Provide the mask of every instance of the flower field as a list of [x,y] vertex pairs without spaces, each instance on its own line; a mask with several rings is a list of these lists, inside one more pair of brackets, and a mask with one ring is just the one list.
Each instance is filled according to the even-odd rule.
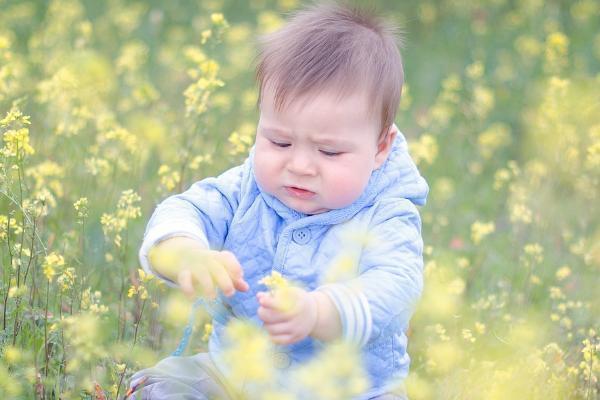
[[[169,355],[179,345],[193,302],[140,269],[137,254],[148,218],[160,200],[241,162],[252,145],[258,116],[253,66],[256,36],[276,29],[301,2],[294,0],[226,0],[184,1],[0,0],[0,299],[0,399],[115,399],[124,397],[131,375]],[[425,287],[408,332],[411,367],[406,384],[410,399],[599,399],[600,395],[600,2],[593,0],[480,0],[370,1],[403,27],[405,84],[396,123],[408,140],[411,154],[430,186],[428,202],[421,210],[425,248]],[[231,399],[300,399],[294,385],[273,384],[287,379],[298,383],[316,399],[347,399],[365,389],[366,382],[357,354],[343,343],[332,343],[317,359],[289,376],[279,371],[263,331],[241,320],[230,325]],[[211,327],[207,311],[197,309],[187,354],[205,351]],[[250,395],[235,384],[241,380],[249,381]]]

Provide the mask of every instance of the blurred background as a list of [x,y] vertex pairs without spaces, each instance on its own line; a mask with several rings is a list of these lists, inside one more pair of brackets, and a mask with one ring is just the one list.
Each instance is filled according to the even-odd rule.
[[[75,0],[21,1],[0,0],[0,235],[2,327],[0,331],[0,398],[122,398],[130,375],[174,351],[187,320],[191,303],[139,271],[137,253],[148,218],[160,200],[242,161],[253,142],[258,115],[253,71],[257,35],[277,29],[289,13],[304,3],[296,0],[108,1]],[[488,0],[484,1],[444,0],[436,1],[368,1],[403,28],[405,84],[396,123],[409,141],[410,151],[431,188],[428,203],[422,208],[426,288],[409,330],[410,375],[407,381],[410,399],[595,399],[599,395],[600,261],[600,3],[593,0]],[[187,355],[205,349],[210,327],[208,316],[199,311]]]

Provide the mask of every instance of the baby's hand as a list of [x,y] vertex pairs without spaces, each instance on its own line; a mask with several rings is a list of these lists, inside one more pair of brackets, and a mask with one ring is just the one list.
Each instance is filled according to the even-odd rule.
[[316,299],[312,296],[312,292],[308,292],[300,288],[291,286],[276,290],[273,292],[258,292],[257,296],[260,306],[258,310],[258,315],[264,323],[264,326],[270,335],[273,342],[277,344],[291,344],[299,341],[310,335],[313,331],[317,322],[318,316]]
[[216,298],[216,289],[220,288],[227,297],[232,296],[236,290],[245,291],[249,290],[249,285],[243,278],[243,271],[237,259],[233,253],[226,251],[216,251],[203,248],[195,240],[183,237],[169,239],[150,250],[149,257],[152,267],[160,274],[178,283],[181,289],[188,297],[192,298],[198,295],[211,299]]

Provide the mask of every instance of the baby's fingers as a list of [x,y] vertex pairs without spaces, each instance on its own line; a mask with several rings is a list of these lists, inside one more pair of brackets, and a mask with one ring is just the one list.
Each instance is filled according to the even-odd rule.
[[250,288],[248,284],[243,278],[243,270],[237,259],[234,254],[228,251],[222,251],[217,253],[217,257],[223,264],[235,288],[240,291],[246,291]]
[[200,291],[202,296],[211,299],[216,299],[216,291],[214,283],[209,272],[203,268],[201,269],[196,268],[191,270],[194,278],[197,283],[197,287]]
[[281,313],[273,309],[260,306],[257,311],[257,314],[262,321],[266,324],[273,324],[287,321],[289,318]]
[[227,271],[221,263],[215,260],[207,261],[207,268],[212,278],[218,286],[227,297],[232,296],[235,292],[234,286],[231,278]]
[[260,305],[265,308],[268,309],[276,311],[280,311],[276,300],[274,296],[269,293],[265,292],[258,292],[257,295],[258,300]]
[[194,296],[194,289],[192,281],[192,274],[190,270],[186,269],[180,271],[177,277],[177,281],[185,295],[190,298]]

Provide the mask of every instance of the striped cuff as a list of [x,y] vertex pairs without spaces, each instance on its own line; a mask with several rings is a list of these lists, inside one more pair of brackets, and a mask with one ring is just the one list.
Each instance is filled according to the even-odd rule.
[[150,230],[145,236],[139,251],[138,256],[140,264],[145,272],[153,275],[165,282],[169,287],[178,287],[178,285],[174,282],[161,275],[151,268],[148,258],[149,250],[154,246],[160,242],[173,237],[182,236],[198,240],[201,244],[202,242],[206,248],[210,248],[208,242],[203,232],[199,231],[197,226],[189,224],[177,224],[177,231],[173,231],[173,224],[169,223],[153,227]]
[[367,343],[371,335],[372,329],[372,318],[369,304],[365,295],[360,291],[343,284],[335,283],[321,286],[316,289],[329,295],[338,310],[341,319],[343,332],[343,338],[358,344],[361,347]]

